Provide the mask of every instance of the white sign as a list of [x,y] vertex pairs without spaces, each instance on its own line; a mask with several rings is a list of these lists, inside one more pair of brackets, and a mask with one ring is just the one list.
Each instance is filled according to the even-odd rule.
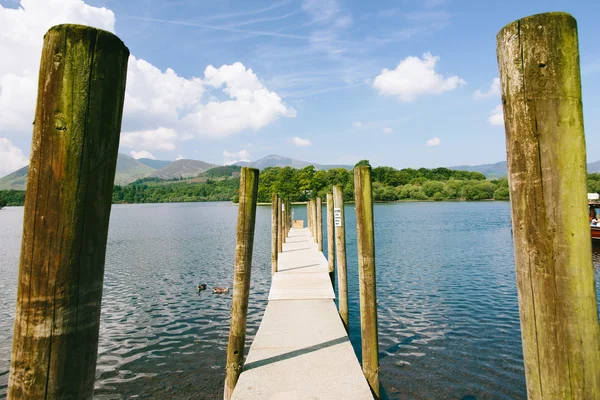
[[341,211],[340,208],[334,208],[334,218],[335,226],[337,227],[341,227],[342,225]]

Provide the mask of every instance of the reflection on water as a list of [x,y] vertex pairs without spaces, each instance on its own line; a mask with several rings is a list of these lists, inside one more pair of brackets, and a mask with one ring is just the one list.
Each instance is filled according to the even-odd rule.
[[[375,206],[376,246],[381,372],[384,397],[421,399],[464,398],[525,399],[525,393],[508,202],[491,203],[412,203]],[[96,392],[97,399],[145,398],[170,399],[221,399],[222,393],[231,295],[196,294],[198,283],[231,287],[237,208],[225,203],[114,206],[111,218],[102,309]],[[23,208],[9,208],[0,212],[0,292],[0,398],[6,396]],[[262,318],[270,283],[270,207],[258,207],[247,341],[248,347]],[[351,340],[360,358],[360,343],[356,248],[353,206],[346,209]],[[594,248],[593,258],[596,271],[600,265],[600,248]],[[296,218],[305,216],[303,208],[296,208]]]

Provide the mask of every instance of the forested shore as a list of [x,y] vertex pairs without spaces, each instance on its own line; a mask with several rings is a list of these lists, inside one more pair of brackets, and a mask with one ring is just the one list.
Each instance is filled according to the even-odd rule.
[[[382,202],[407,201],[426,201],[461,200],[468,201],[491,200],[509,200],[508,182],[506,178],[489,180],[482,174],[477,172],[459,171],[443,168],[427,169],[423,168],[415,169],[408,168],[399,170],[391,167],[377,167],[372,170],[374,200]],[[231,167],[227,176],[209,177],[200,181],[193,179],[178,181],[162,181],[155,179],[143,179],[125,186],[115,185],[113,191],[113,204],[187,202],[228,201],[237,202],[237,192],[239,188],[238,167]],[[271,193],[277,193],[293,202],[301,202],[317,196],[324,197],[333,185],[342,185],[345,201],[353,201],[353,171],[344,169],[315,170],[312,165],[301,169],[273,167],[262,170],[260,174],[258,202],[270,202]],[[0,205],[17,206],[24,204],[25,191],[8,190],[0,192]],[[600,192],[600,173],[588,174],[588,192]]]

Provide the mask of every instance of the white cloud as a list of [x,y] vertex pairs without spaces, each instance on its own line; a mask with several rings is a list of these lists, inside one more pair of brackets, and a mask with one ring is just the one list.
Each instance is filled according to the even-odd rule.
[[290,140],[291,143],[298,147],[304,147],[309,146],[311,145],[311,141],[306,139],[303,139],[299,137],[294,137],[290,138]]
[[500,79],[498,78],[494,78],[487,92],[483,92],[479,89],[476,90],[473,95],[474,99],[479,100],[486,99],[492,97],[499,97],[501,93],[500,83]]
[[503,109],[501,105],[497,105],[492,111],[492,115],[488,118],[488,122],[492,125],[500,126],[504,125],[504,122]]
[[176,158],[176,160],[186,159],[185,158],[183,155],[179,154]]
[[0,5],[0,25],[2,31],[0,35],[0,54],[7,55],[0,58],[0,127],[0,131],[23,134],[31,134],[36,97],[39,66],[44,34],[52,26],[63,23],[77,23],[97,27],[114,33],[115,17],[113,12],[105,8],[92,7],[79,0],[21,0],[19,8],[6,8]]
[[174,142],[177,137],[177,134],[175,130],[168,128],[160,127],[154,130],[146,130],[122,133],[120,142],[121,146],[128,148],[137,148],[141,147],[155,150],[153,149],[168,151],[174,150],[175,146]]
[[383,69],[380,75],[375,78],[373,85],[381,94],[396,96],[400,101],[407,102],[411,102],[421,95],[433,94],[437,95],[448,91],[453,90],[466,84],[464,80],[457,76],[445,77],[435,72],[435,67],[440,58],[429,53],[425,53],[422,59],[412,56],[410,56],[401,61],[394,70]]
[[0,177],[13,172],[18,169],[28,164],[29,160],[23,154],[22,150],[13,145],[9,139],[5,138],[0,138]]
[[238,152],[233,152],[223,151],[224,160],[224,164],[226,165],[230,165],[240,161],[249,162],[250,160],[250,155],[248,151],[246,150],[242,150]]
[[363,126],[363,123],[360,121],[356,121],[352,122],[352,125],[357,128],[359,128]]
[[434,137],[426,141],[425,145],[428,147],[430,147],[439,146],[441,142],[439,138],[438,137]]
[[387,127],[383,129],[383,132],[387,134],[390,134],[394,131],[391,128]]
[[[122,145],[131,148],[159,149],[171,151],[175,149],[174,141],[208,136],[222,137],[248,130],[258,130],[274,122],[280,117],[296,117],[296,110],[284,103],[277,93],[268,90],[251,70],[240,63],[215,68],[209,65],[204,72],[204,79],[197,77],[188,78],[180,76],[170,68],[162,71],[146,61],[131,55],[129,60],[122,131]],[[0,57],[0,130],[14,134],[31,134],[35,106],[39,63],[44,34],[51,26],[62,23],[76,23],[88,25],[115,32],[115,15],[110,9],[89,6],[81,0],[21,0],[19,8],[6,8],[0,5],[0,54],[9,54],[11,57]],[[223,95],[211,96],[213,91],[224,93],[229,99],[221,100]],[[141,146],[148,142],[152,147]],[[152,138],[158,134],[160,140]]]
[[131,151],[130,154],[134,159],[146,158],[151,159],[156,159],[153,155],[153,154],[147,151],[143,150],[138,152],[136,151]]

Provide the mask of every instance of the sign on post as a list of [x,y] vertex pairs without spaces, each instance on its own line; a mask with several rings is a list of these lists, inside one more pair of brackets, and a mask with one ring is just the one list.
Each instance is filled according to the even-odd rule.
[[341,212],[340,208],[334,208],[334,222],[336,227],[341,227],[342,225]]

